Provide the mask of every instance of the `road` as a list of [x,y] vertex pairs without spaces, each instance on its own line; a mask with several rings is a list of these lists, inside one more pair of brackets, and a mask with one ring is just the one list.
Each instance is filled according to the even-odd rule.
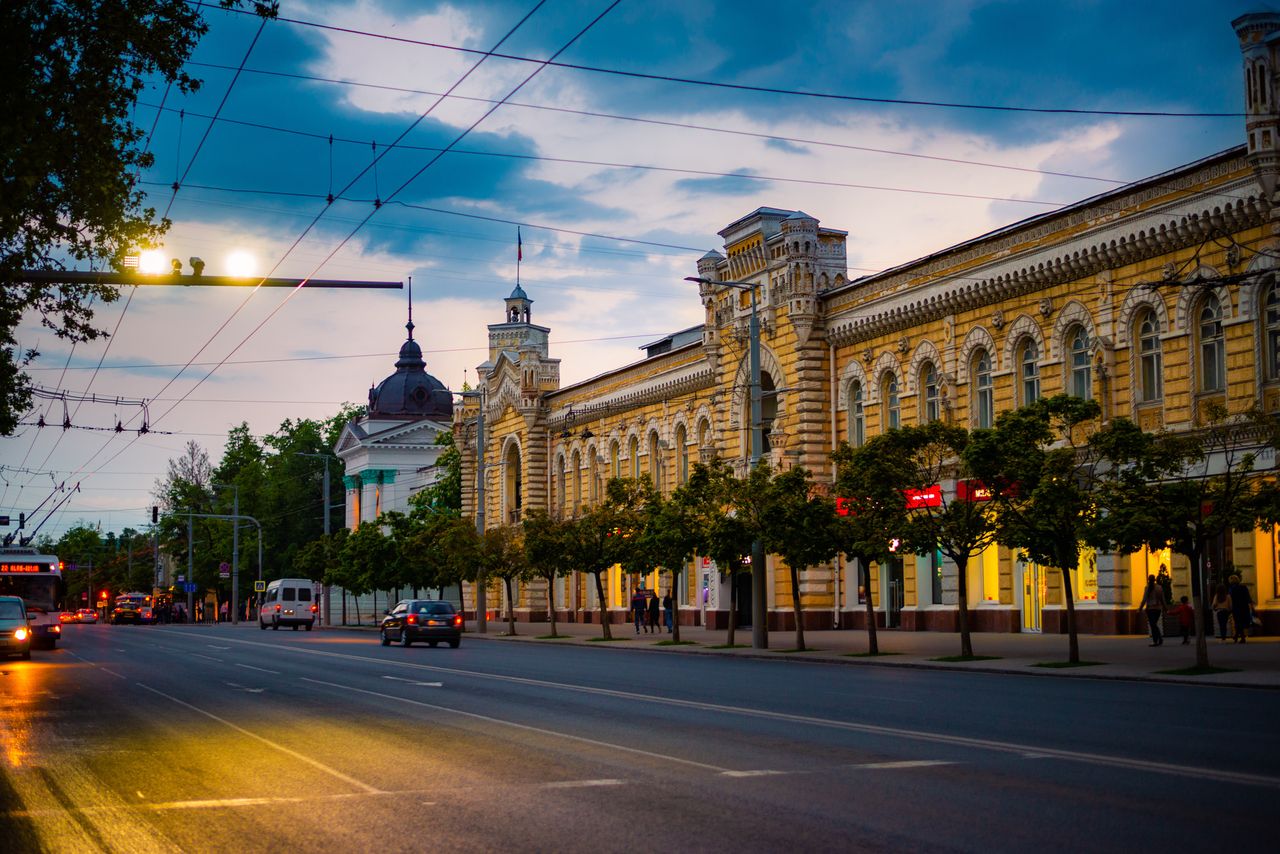
[[245,627],[71,626],[60,649],[0,664],[0,840],[5,851],[403,850],[622,851],[1028,850],[1119,851],[1220,847],[1234,837],[1265,848],[1280,786],[1280,691],[860,667],[511,643],[466,636],[460,649],[380,647],[371,634],[345,631],[264,633]]

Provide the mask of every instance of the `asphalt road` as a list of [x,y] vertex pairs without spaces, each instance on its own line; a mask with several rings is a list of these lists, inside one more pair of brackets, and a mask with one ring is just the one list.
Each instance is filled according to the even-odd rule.
[[60,649],[0,666],[0,849],[24,850],[477,851],[807,851],[811,850],[1118,851],[1267,846],[1280,788],[1280,691],[858,667],[508,643],[465,636],[461,649],[380,647],[371,634],[338,631],[261,633],[254,628],[98,626],[69,626]]

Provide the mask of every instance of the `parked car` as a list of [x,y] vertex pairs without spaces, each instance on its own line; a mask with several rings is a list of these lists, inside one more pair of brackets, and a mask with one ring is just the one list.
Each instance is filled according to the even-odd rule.
[[384,647],[396,640],[406,647],[417,641],[424,641],[434,648],[441,641],[447,642],[451,648],[457,648],[460,644],[463,625],[463,618],[450,602],[434,600],[403,600],[385,614],[380,626],[380,642]]
[[19,596],[0,596],[0,654],[16,655],[25,660],[30,660],[31,632],[24,602]]
[[286,578],[270,581],[265,591],[259,613],[259,621],[260,629],[271,628],[276,631],[282,626],[291,627],[296,631],[300,625],[309,631],[313,628],[317,607],[313,593],[314,583],[306,579]]
[[97,612],[92,609],[84,608],[77,610],[76,615],[77,622],[84,623],[96,623],[98,620]]

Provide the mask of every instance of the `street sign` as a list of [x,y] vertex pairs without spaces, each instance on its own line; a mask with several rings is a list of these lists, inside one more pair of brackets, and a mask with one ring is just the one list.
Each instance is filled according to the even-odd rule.
[[231,566],[226,561],[219,563],[219,574],[220,578],[230,578]]
[[184,582],[185,580],[185,576],[184,574],[181,574],[177,575],[177,581],[180,582]]
[[265,592],[266,586],[266,582],[262,580],[256,580],[254,583],[254,591],[260,593]]
[[187,582],[183,584],[184,592],[189,593],[193,593],[197,592],[198,585],[194,582]]
[[0,526],[8,526],[10,523],[10,516],[6,515],[0,515]]

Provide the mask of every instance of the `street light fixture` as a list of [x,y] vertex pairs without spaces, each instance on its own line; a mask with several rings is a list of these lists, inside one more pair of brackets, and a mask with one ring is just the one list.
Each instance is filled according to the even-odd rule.
[[[763,427],[760,354],[760,328],[758,316],[757,295],[758,283],[749,282],[716,280],[703,277],[685,277],[685,281],[718,287],[726,287],[750,292],[751,310],[748,332],[749,341],[750,403],[750,464],[752,468],[758,465],[763,453]],[[766,586],[764,574],[765,561],[762,542],[758,539],[752,543],[752,634],[753,648],[768,649]]]

